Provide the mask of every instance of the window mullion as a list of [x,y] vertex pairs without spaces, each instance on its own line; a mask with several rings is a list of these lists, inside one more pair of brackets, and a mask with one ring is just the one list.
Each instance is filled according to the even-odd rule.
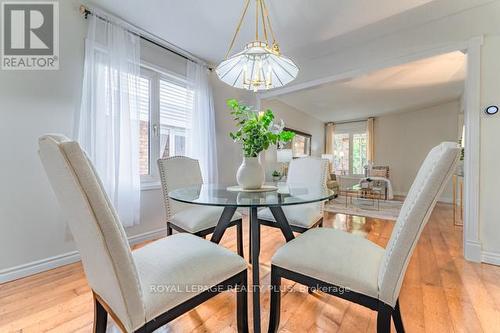
[[161,149],[160,144],[160,123],[159,100],[159,77],[158,73],[154,73],[152,77],[151,106],[151,135],[152,139],[151,146],[151,162],[150,166],[151,170],[151,175],[154,179],[158,179],[159,175],[156,161],[160,156]]

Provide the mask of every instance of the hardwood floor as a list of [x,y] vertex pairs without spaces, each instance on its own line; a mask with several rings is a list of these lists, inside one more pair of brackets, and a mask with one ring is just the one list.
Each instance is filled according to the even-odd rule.
[[[462,256],[462,228],[453,226],[451,205],[438,205],[423,233],[409,265],[400,296],[402,316],[408,332],[500,332],[500,267],[466,262]],[[81,265],[77,263],[8,283],[0,285],[0,332],[91,332],[93,317],[92,298]],[[284,285],[288,288],[282,299],[281,332],[375,332],[376,321],[375,313],[360,306],[323,294],[308,294],[306,288],[285,280]],[[223,293],[167,325],[166,332],[236,332],[235,311],[235,299],[233,293]],[[325,227],[335,227],[365,237],[383,246],[388,242],[393,226],[393,222],[328,214],[325,220]],[[263,286],[269,285],[270,259],[275,250],[285,242],[278,229],[263,227],[262,238],[261,273]],[[262,328],[266,331],[268,320],[269,292],[262,292]],[[231,230],[224,236],[222,244],[236,251],[235,231]],[[245,245],[248,240],[248,224],[245,228]]]

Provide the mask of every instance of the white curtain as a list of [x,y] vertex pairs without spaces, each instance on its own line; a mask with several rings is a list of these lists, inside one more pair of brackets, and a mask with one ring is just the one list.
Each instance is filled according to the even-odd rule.
[[191,114],[190,129],[188,130],[186,150],[186,155],[199,161],[203,177],[204,183],[217,183],[218,179],[217,153],[214,104],[211,86],[209,82],[208,71],[205,66],[188,61],[187,66],[187,76],[188,86],[194,91],[194,99],[193,108]]
[[334,153],[334,144],[335,128],[335,124],[333,123],[327,123],[326,126],[325,130],[326,134],[325,133],[326,138],[325,139],[325,154],[328,154],[333,155]]
[[[138,100],[137,95],[140,71],[140,40],[138,36],[129,32],[125,23],[93,9],[95,15],[88,16],[88,29],[85,44],[85,63],[80,114],[76,119],[76,132],[77,139],[88,154],[102,181],[105,189],[115,207],[124,226],[129,226],[139,223],[140,199],[139,154],[139,125]],[[98,16],[107,18],[101,20]]]
[[374,118],[368,118],[367,123],[367,160],[369,163],[373,163],[374,159]]

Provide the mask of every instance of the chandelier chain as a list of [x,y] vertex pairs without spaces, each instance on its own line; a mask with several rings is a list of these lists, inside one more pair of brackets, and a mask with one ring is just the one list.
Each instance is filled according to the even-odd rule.
[[269,29],[273,40],[273,44],[276,44],[276,38],[273,30],[272,27],[270,19],[269,12],[267,6],[265,2],[265,0],[262,0],[262,3],[264,10],[265,15],[267,19]]
[[260,3],[261,14],[262,22],[264,37],[265,41],[269,44],[268,36],[267,32],[266,23],[266,18],[264,14],[264,9],[263,0],[258,0]]
[[250,0],[246,0],[246,2],[243,10],[238,23],[236,30],[234,34],[231,42],[225,57],[225,59],[227,59],[234,45],[236,39],[240,31],[242,24],[250,3]]
[[256,8],[255,13],[256,11],[255,24],[255,40],[259,40],[259,23],[258,25],[259,19],[259,8],[260,0],[255,0],[256,2]]

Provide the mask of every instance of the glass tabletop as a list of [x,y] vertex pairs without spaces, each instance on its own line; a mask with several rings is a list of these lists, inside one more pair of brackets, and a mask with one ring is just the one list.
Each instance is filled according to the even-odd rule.
[[174,200],[181,202],[201,205],[231,207],[272,207],[294,205],[324,201],[330,199],[334,196],[334,192],[328,189],[319,187],[314,187],[302,184],[275,184],[278,188],[277,190],[262,192],[241,192],[228,190],[229,185],[215,184],[205,184],[177,189],[168,193],[169,197]]

